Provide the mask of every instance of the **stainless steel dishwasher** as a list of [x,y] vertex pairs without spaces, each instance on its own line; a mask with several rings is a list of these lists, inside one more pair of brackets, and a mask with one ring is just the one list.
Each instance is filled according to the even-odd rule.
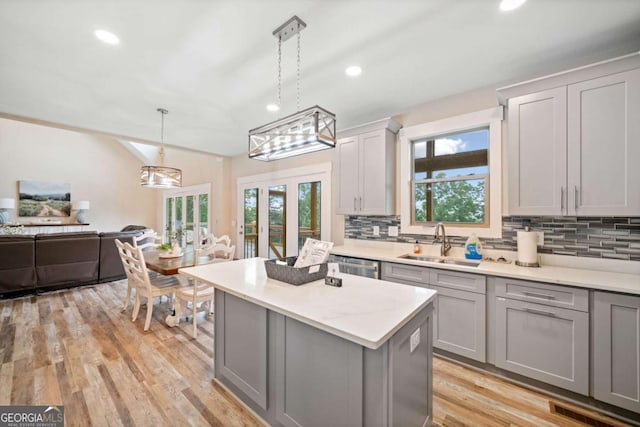
[[344,273],[351,274],[370,278],[379,279],[380,264],[379,261],[336,255],[331,254],[329,258],[329,262],[334,262],[339,264],[339,272]]

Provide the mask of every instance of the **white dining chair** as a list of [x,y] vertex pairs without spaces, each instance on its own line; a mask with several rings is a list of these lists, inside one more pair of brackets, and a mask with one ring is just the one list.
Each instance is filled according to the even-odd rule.
[[[146,332],[149,327],[152,315],[153,307],[153,298],[157,296],[168,295],[171,299],[175,291],[181,284],[177,276],[167,276],[159,275],[151,279],[147,270],[142,249],[116,239],[115,242],[118,248],[128,281],[129,288],[135,289],[135,303],[132,316],[132,322],[136,320],[138,315],[141,303],[141,298],[147,298],[147,313],[144,329]],[[127,300],[125,305],[129,305]]]
[[[210,285],[189,278],[189,283],[177,289],[175,294],[176,300],[176,316],[171,320],[172,326],[177,325],[182,314],[182,308],[186,309],[190,303],[193,328],[193,338],[197,338],[197,313],[202,312],[213,313],[214,295],[214,288]],[[196,265],[200,265],[221,262],[232,261],[235,251],[235,246],[229,246],[222,244],[218,244],[196,251]]]
[[[133,237],[132,242],[132,246],[143,250],[149,250],[149,248],[155,248],[161,241],[161,239],[153,229],[147,229],[142,233],[138,235]],[[124,305],[121,311],[125,311],[128,307],[131,300],[131,297],[134,290],[131,285],[131,282],[128,281],[127,293]],[[159,275],[155,272],[149,272],[149,276],[152,278],[155,278]]]

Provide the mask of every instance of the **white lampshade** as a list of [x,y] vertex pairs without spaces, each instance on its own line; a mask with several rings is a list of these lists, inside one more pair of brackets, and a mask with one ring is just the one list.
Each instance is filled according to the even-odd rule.
[[88,201],[78,201],[73,203],[73,208],[77,210],[89,210],[90,208],[90,202]]
[[0,198],[0,209],[15,209],[15,199],[11,198]]

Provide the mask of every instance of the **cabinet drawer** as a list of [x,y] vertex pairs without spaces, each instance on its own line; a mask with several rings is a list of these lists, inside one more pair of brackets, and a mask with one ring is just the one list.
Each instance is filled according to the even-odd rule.
[[565,286],[519,280],[504,278],[495,278],[496,295],[507,298],[566,308],[588,312],[588,290]]
[[383,263],[382,268],[382,280],[409,284],[418,286],[427,287],[429,283],[429,275],[430,269],[428,268],[403,264]]
[[500,368],[585,395],[589,393],[589,313],[510,299],[496,297],[496,366]]
[[484,294],[486,293],[486,276],[474,274],[458,272],[447,270],[432,269],[429,284],[436,286],[440,286],[448,288]]

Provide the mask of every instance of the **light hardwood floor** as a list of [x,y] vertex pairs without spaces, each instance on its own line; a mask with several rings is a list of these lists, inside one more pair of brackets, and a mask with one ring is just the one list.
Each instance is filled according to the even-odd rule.
[[[213,385],[213,324],[211,316],[199,318],[198,338],[193,340],[190,333],[191,323],[182,322],[180,327],[170,328],[163,323],[169,308],[167,301],[156,308],[149,332],[143,332],[144,315],[133,324],[130,319],[131,309],[126,312],[121,311],[126,289],[126,281],[61,291],[43,295],[0,301],[0,405],[16,404],[31,405],[65,405],[66,426],[184,426],[188,425],[239,426],[262,425],[222,389]],[[585,425],[549,412],[549,398],[487,375],[435,358],[434,363],[434,422],[440,426],[580,426]]]

